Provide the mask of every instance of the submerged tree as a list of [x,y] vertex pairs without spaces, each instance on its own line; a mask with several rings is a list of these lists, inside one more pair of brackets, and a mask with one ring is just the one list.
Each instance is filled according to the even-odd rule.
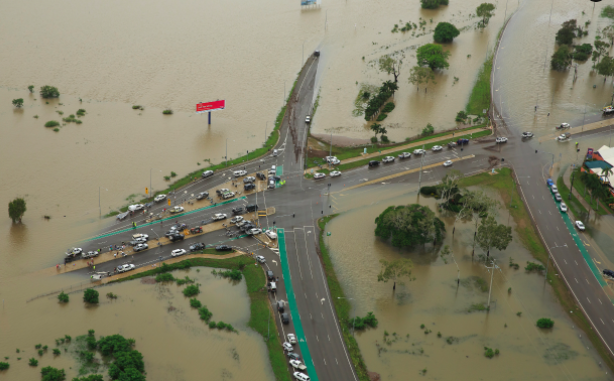
[[8,210],[9,216],[12,220],[13,223],[19,222],[21,223],[22,218],[25,213],[27,209],[25,200],[22,198],[16,198],[12,201],[8,203]]
[[57,88],[56,87],[45,85],[47,86],[42,86],[40,89],[40,94],[42,98],[56,98],[60,96],[60,94]]
[[476,10],[476,14],[477,16],[482,18],[482,27],[484,27],[488,24],[489,20],[494,14],[495,5],[490,3],[483,3],[478,6]]
[[439,22],[434,31],[434,40],[439,43],[445,43],[452,42],[454,38],[458,36],[460,32],[453,24],[446,22]]
[[572,60],[572,53],[568,45],[563,45],[551,56],[551,65],[552,69],[560,71],[566,70],[571,64]]
[[485,217],[492,215],[496,215],[499,203],[489,197],[482,191],[478,190],[479,191],[467,191],[463,197],[463,205],[461,211],[461,218],[470,219],[473,221],[475,230],[474,235],[473,250],[475,247],[477,234],[479,225]]
[[478,246],[488,254],[491,247],[501,251],[506,249],[512,239],[512,228],[498,223],[493,216],[489,216],[483,219],[478,229],[476,239]]
[[430,67],[426,67],[414,66],[410,71],[410,75],[408,79],[408,82],[417,86],[417,90],[419,90],[419,86],[423,84],[425,85],[425,94],[427,91],[428,83],[430,82],[436,84],[435,80],[435,76],[433,71]]
[[411,274],[411,270],[413,267],[413,262],[409,259],[400,258],[392,261],[388,261],[383,259],[380,260],[381,267],[380,272],[378,275],[378,282],[383,282],[385,283],[391,280],[394,282],[393,289],[397,288],[396,287],[396,282],[401,279],[406,277],[409,278]]
[[385,55],[379,58],[379,70],[385,72],[390,75],[392,74],[394,77],[394,83],[398,82],[398,76],[400,72],[400,68],[402,64],[402,60],[393,58],[389,55]]
[[449,62],[448,64],[447,59],[450,55],[450,51],[444,51],[441,45],[433,44],[426,44],[419,47],[416,51],[416,55],[417,61],[419,66],[429,66],[432,70],[439,69],[445,69],[449,67]]
[[426,206],[415,204],[405,206],[391,206],[381,213],[375,220],[376,224],[375,235],[385,240],[391,239],[391,244],[395,247],[408,247],[433,242],[435,245],[441,243],[445,234],[445,224]]

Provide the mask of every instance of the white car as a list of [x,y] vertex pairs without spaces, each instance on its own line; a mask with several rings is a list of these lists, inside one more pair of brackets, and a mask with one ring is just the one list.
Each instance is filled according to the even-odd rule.
[[332,160],[335,159],[338,159],[334,156],[327,156],[323,159],[328,163]]
[[310,123],[311,121],[311,116],[309,115],[307,115],[305,119],[305,123]]
[[171,214],[172,213],[179,213],[184,211],[184,208],[180,206],[176,206],[174,207],[169,210]]
[[448,160],[444,162],[443,165],[445,167],[453,166],[451,165],[454,163],[450,160]]
[[407,152],[403,152],[397,156],[401,159],[411,158],[409,157],[411,157],[411,153]]
[[144,243],[139,243],[133,247],[133,251],[137,252],[140,251],[147,249],[148,249],[148,244]]
[[134,242],[141,244],[146,243],[147,241],[147,239],[143,237],[138,238],[134,239]]
[[560,202],[562,201],[562,197],[557,191],[556,193],[555,191],[554,196],[556,200],[556,201]]
[[307,375],[303,373],[299,372],[295,372],[294,371],[293,376],[296,380],[303,381],[310,381],[310,377]]
[[283,345],[284,350],[289,352],[294,350],[293,346],[289,342],[285,342],[281,345]]
[[294,344],[298,343],[297,342],[295,334],[291,333],[288,333],[287,335],[287,339],[289,343]]
[[129,211],[136,211],[144,209],[146,207],[142,204],[133,204],[135,205],[130,205],[128,208]]
[[566,123],[562,123],[556,128],[559,129],[570,128],[570,124]]
[[171,251],[171,256],[173,257],[180,256],[187,253],[188,252],[184,249],[176,249]]
[[73,248],[66,253],[69,255],[79,255],[84,251],[80,248]]
[[522,135],[523,138],[529,138],[534,136],[535,135],[531,132],[523,132]]
[[242,221],[238,221],[236,224],[237,227],[240,227],[248,223],[248,221],[244,220],[240,220]]
[[585,225],[580,221],[575,221],[575,226],[579,229],[577,230],[584,231],[585,229]]
[[441,151],[443,147],[438,145],[436,145],[431,148],[433,152],[434,151]]
[[560,210],[563,212],[567,212],[568,210],[568,209],[565,203],[561,202],[560,206]]
[[248,234],[253,235],[257,235],[262,233],[262,230],[257,228],[252,228],[254,229],[249,230]]
[[290,365],[295,369],[298,370],[302,371],[306,371],[307,368],[306,367],[301,361],[292,359],[294,360],[289,360]]
[[569,139],[571,135],[568,133],[564,134],[562,134],[557,137],[556,139],[559,141],[564,141],[569,140]]
[[255,257],[258,262],[262,263],[266,263],[266,259],[262,256],[259,255]]
[[509,140],[505,137],[498,137],[497,136],[496,141],[497,144],[501,143],[505,143]]
[[227,218],[227,215],[222,213],[218,213],[214,215],[213,218],[214,221],[222,220]]
[[395,161],[395,158],[392,156],[387,156],[381,160],[383,161],[381,162],[386,163],[391,163]]
[[315,173],[314,175],[314,179],[321,179],[326,177],[326,174],[322,173]]
[[139,233],[137,234],[133,234],[132,236],[133,240],[140,239],[138,238],[143,238],[147,240],[149,239],[149,236],[147,234],[143,234]]
[[272,239],[277,239],[277,234],[271,230],[266,230],[268,231],[265,231],[266,236],[271,239],[274,240]]
[[341,164],[341,161],[339,159],[335,158],[333,158],[330,162],[331,165],[337,165]]
[[166,194],[161,194],[157,195],[154,199],[154,202],[159,202],[164,200],[168,197],[167,196]]
[[413,151],[413,154],[416,155],[421,155],[425,153],[426,151],[423,149],[417,149]]
[[236,170],[238,171],[234,171],[234,173],[233,173],[235,177],[239,177],[247,175],[247,171],[243,170]]
[[237,216],[233,218],[230,221],[231,224],[235,224],[240,222],[244,220],[245,219],[241,216]]
[[558,191],[558,189],[556,185],[553,185],[549,188],[551,188],[552,193],[557,193]]
[[124,264],[126,265],[121,265],[117,266],[117,270],[120,274],[121,273],[132,270],[136,268],[134,264]]
[[339,171],[333,171],[329,174],[331,178],[332,177],[336,177],[341,176],[341,172]]

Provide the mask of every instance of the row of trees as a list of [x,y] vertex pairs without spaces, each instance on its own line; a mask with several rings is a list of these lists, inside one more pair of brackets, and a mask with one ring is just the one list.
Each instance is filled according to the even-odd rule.
[[[593,199],[596,200],[596,210],[598,209],[598,205],[601,200],[606,200],[610,198],[611,194],[607,186],[606,186],[598,175],[585,171],[579,173],[579,178],[584,184],[586,190],[590,192],[591,200],[591,205]],[[612,168],[607,168],[602,171],[602,176],[607,179],[613,172]],[[590,214],[590,207],[589,209],[589,216]]]
[[[398,88],[397,82],[385,81],[381,86],[378,91],[376,95],[370,97],[368,101],[367,106],[365,109],[365,120],[369,121],[378,113],[381,107],[385,104],[388,99],[392,97]],[[396,81],[396,75],[394,80]]]

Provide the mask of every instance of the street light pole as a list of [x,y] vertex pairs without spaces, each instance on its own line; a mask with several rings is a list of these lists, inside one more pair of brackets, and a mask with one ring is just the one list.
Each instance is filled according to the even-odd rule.
[[575,165],[576,164],[572,165],[572,172],[571,181],[570,192],[568,198],[568,200],[571,200],[573,190],[573,186],[575,174]]
[[266,144],[267,138],[268,122],[267,120],[265,127],[265,131],[264,144]]
[[153,193],[152,190],[152,169],[154,168],[150,168],[150,181],[149,194],[151,197]]
[[587,101],[585,104],[584,116],[583,119],[582,132],[583,132],[585,121],[585,117],[586,113]]
[[494,274],[495,269],[497,268],[495,263],[496,261],[497,260],[493,258],[491,262],[492,266],[491,268],[487,267],[487,269],[492,269],[491,276],[491,278],[489,290],[488,305],[487,304],[488,310],[490,307],[491,293],[492,289],[492,285]]
[[99,185],[99,218],[101,218],[101,195],[100,197],[101,192],[101,188]]
[[[329,150],[329,157],[332,156],[332,130],[331,132],[331,136]],[[328,163],[329,165],[329,171],[330,169],[331,161],[333,161],[329,159]]]
[[228,137],[226,140],[226,148],[225,161],[225,165],[227,168],[227,145]]

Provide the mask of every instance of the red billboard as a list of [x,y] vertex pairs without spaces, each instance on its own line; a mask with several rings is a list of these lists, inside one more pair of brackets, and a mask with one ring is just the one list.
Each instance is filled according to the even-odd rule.
[[224,109],[225,107],[225,100],[218,100],[212,102],[200,103],[196,104],[196,112],[198,113],[214,111]]

